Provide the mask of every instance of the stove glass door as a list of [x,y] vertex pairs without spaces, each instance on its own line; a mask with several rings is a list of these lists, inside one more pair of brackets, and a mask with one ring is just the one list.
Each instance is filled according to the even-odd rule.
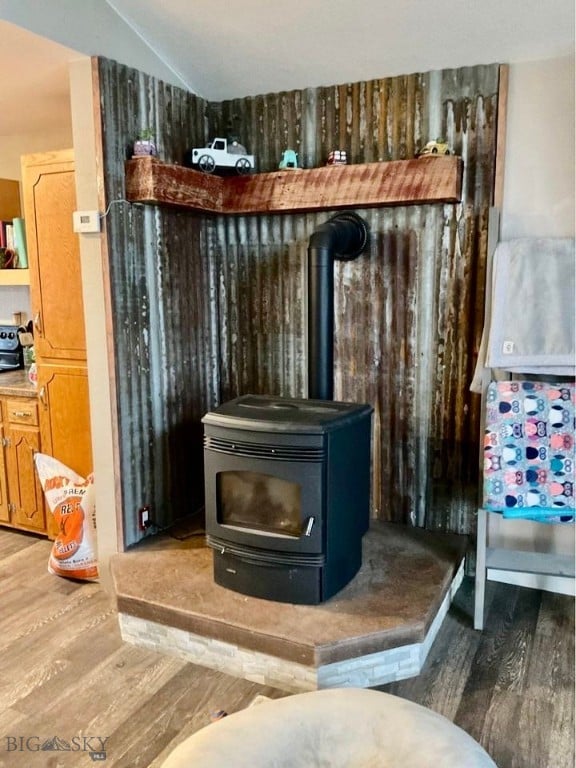
[[225,525],[232,525],[279,534],[298,537],[302,534],[301,526],[302,522],[301,487],[298,483],[275,476],[253,471],[225,471],[217,473],[217,498],[218,522]]
[[277,551],[315,554],[323,552],[324,461],[287,461],[227,453],[205,449],[205,482],[206,532],[211,537],[252,547],[271,549]]

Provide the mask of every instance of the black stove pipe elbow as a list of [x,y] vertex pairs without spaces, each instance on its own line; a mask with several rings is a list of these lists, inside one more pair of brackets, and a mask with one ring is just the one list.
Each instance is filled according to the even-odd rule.
[[333,265],[334,259],[351,260],[363,253],[368,241],[368,233],[366,222],[353,212],[346,212],[333,217],[318,228],[310,237],[308,248],[308,397],[312,399],[333,400],[333,379],[334,293],[334,274]]

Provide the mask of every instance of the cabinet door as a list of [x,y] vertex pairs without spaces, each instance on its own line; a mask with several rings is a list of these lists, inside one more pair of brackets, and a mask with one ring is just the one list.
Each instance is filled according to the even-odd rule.
[[18,527],[44,533],[46,532],[43,492],[35,469],[34,454],[40,450],[40,439],[38,427],[14,425],[6,425],[6,460],[9,494],[12,513],[11,518],[12,524]]
[[51,455],[85,478],[93,469],[91,439],[87,367],[79,366],[50,365],[38,363],[39,420],[42,437],[43,452]]
[[0,522],[10,522],[10,513],[8,503],[8,492],[5,457],[5,449],[4,445],[5,441],[4,428],[2,424],[0,424]]
[[75,181],[73,155],[71,151],[65,151],[22,157],[24,205],[29,256],[32,313],[35,320],[35,346],[37,358],[86,360],[86,348],[78,236],[72,230],[72,213],[76,208]]

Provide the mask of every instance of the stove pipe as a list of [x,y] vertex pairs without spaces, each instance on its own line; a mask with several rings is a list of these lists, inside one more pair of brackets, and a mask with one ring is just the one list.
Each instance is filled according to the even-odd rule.
[[368,241],[368,230],[365,221],[352,211],[334,216],[313,232],[310,238],[308,248],[308,395],[310,399],[333,400],[334,277],[333,260],[351,260],[363,253]]

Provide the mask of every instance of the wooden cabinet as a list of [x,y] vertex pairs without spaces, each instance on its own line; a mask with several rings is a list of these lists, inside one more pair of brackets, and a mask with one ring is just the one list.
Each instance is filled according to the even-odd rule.
[[85,477],[92,469],[91,437],[79,239],[72,227],[72,214],[76,207],[74,159],[72,150],[22,156],[22,185],[30,270],[30,287],[38,381],[39,428],[43,452],[51,455]]
[[23,399],[0,397],[1,424],[0,471],[0,522],[21,529],[47,534],[45,507],[42,489],[35,469],[34,456],[41,448],[37,401],[29,398]]
[[46,527],[43,493],[34,465],[34,454],[40,451],[40,434],[36,401],[7,398],[3,401],[4,417],[4,439],[6,472],[8,480],[8,490],[11,518],[11,522],[18,527],[45,533]]
[[72,230],[72,214],[76,207],[75,180],[73,155],[72,150],[22,157],[22,178],[28,252],[30,267],[30,290],[34,329],[36,357],[40,359],[73,360],[86,360],[86,349],[78,235]]
[[85,478],[93,469],[90,430],[90,414],[87,406],[89,397],[87,371],[86,366],[55,365],[43,364],[38,367],[39,420],[42,438],[43,452],[52,455]]

